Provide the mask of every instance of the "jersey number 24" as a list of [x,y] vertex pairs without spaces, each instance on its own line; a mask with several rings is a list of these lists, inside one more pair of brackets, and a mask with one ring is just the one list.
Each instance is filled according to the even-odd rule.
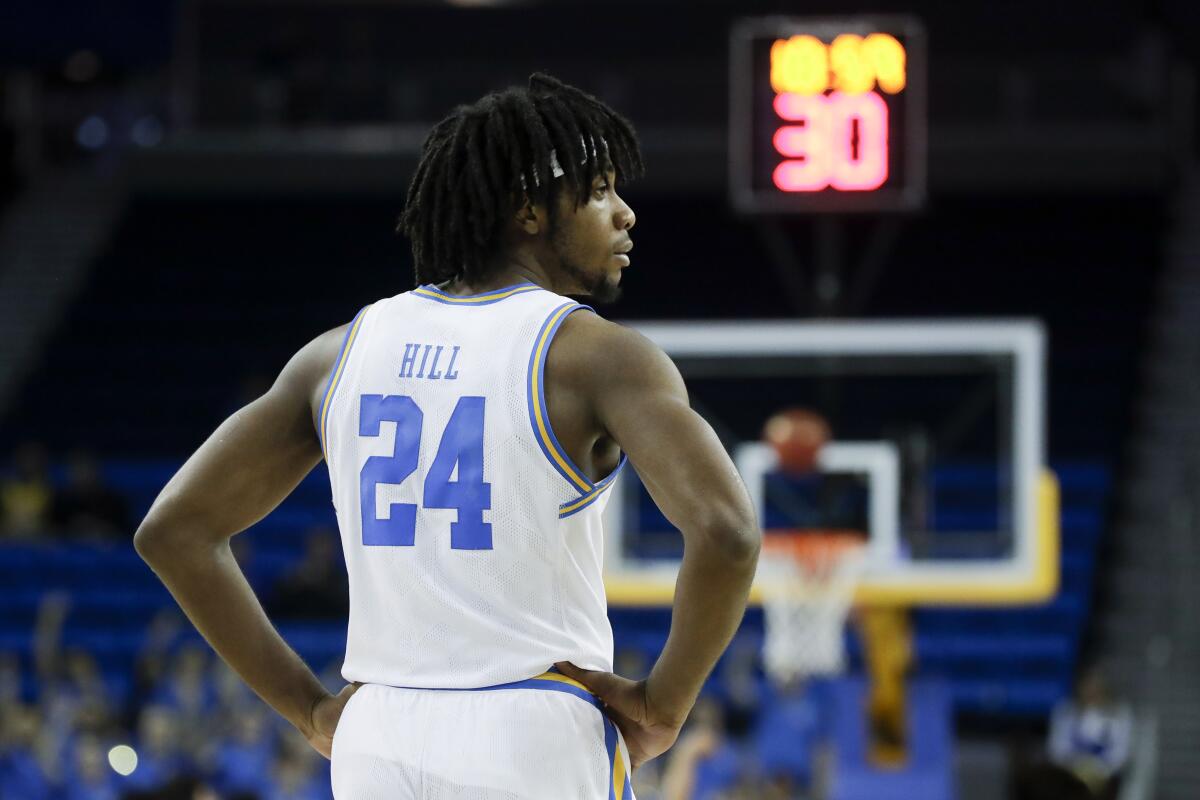
[[[458,510],[457,520],[450,525],[450,545],[452,549],[492,550],[492,525],[483,520],[483,510],[491,508],[491,486],[483,477],[485,397],[464,395],[459,400],[443,432],[435,457],[425,476],[422,503],[425,508]],[[359,435],[367,437],[378,437],[383,420],[397,423],[392,456],[369,456],[360,473],[360,500],[363,544],[369,546],[413,546],[415,542],[417,505],[412,503],[391,503],[388,518],[377,518],[376,499],[378,484],[402,484],[417,469],[424,414],[411,397],[394,395],[362,395],[360,407]],[[451,480],[457,464],[457,480]]]

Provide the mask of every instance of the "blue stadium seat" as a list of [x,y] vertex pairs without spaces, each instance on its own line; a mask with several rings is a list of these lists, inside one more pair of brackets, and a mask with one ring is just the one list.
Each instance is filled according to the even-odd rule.
[[908,760],[902,767],[881,769],[870,764],[867,748],[868,739],[865,713],[866,683],[860,678],[846,678],[833,681],[834,737],[835,756],[829,791],[830,800],[954,800],[952,698],[950,689],[943,682],[929,679],[910,683],[907,722]]

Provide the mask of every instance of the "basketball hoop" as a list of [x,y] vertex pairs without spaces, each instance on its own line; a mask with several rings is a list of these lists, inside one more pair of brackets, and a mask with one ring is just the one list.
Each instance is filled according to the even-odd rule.
[[785,683],[804,677],[841,673],[845,667],[843,627],[853,602],[854,593],[865,566],[865,539],[861,533],[846,531],[818,531],[807,530],[766,533],[758,573],[765,618],[764,665],[767,672],[776,682]]

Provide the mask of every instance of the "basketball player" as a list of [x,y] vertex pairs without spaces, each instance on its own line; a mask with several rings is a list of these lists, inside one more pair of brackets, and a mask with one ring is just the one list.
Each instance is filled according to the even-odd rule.
[[[411,239],[419,288],[368,305],[349,324],[319,336],[296,354],[267,393],[227,419],[168,483],[137,532],[135,544],[218,654],[332,762],[334,793],[341,798],[630,798],[629,771],[672,745],[706,678],[741,621],[761,538],[745,488],[711,428],[691,410],[679,372],[665,355],[641,335],[605,320],[567,296],[612,300],[628,265],[635,215],[617,190],[643,168],[631,125],[597,99],[540,73],[525,86],[491,94],[438,122],[428,138],[410,188],[400,227]],[[323,457],[328,468],[349,576],[351,610],[343,675],[351,685],[331,696],[274,630],[231,555],[228,539],[267,515]],[[647,679],[637,682],[612,674],[613,643],[602,582],[601,515],[612,481],[629,460],[685,542],[668,641]]]

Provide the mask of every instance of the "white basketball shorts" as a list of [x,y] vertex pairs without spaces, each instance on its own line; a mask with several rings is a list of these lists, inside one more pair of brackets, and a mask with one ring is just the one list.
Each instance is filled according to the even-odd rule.
[[365,684],[351,697],[338,724],[332,747],[332,787],[336,800],[634,800],[630,780],[628,751],[617,727],[602,712],[600,702],[580,684],[560,674],[551,671],[529,680],[476,690],[411,689]]

